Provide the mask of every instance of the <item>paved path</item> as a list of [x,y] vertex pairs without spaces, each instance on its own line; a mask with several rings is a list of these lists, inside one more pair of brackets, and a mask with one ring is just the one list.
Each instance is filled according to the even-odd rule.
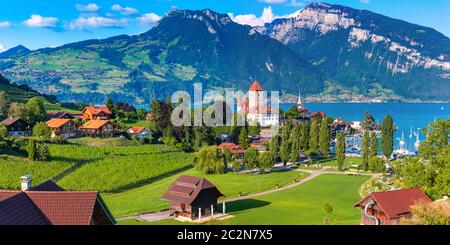
[[[256,193],[242,196],[224,199],[219,201],[219,203],[236,201],[248,199],[257,197],[293,188],[305,183],[323,174],[333,174],[346,175],[346,172],[341,172],[327,171],[331,167],[325,167],[320,170],[314,170],[285,167],[285,169],[291,169],[295,171],[305,172],[311,174],[306,177],[295,183],[278,188]],[[165,219],[171,218],[172,211],[168,210],[163,211],[150,213],[147,213],[130,216],[115,218],[118,220],[127,220],[134,219],[146,221],[157,221]],[[372,176],[372,174],[367,173],[363,173],[358,175],[363,175]]]

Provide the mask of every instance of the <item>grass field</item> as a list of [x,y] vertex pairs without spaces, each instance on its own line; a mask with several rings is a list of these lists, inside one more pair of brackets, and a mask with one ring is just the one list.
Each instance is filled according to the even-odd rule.
[[[228,173],[221,175],[205,175],[194,170],[189,170],[180,174],[199,176],[203,176],[216,185],[221,192],[227,197],[233,197],[239,195],[245,195],[270,189],[274,189],[276,185],[283,186],[291,183],[295,180],[299,180],[307,176],[307,174],[296,171],[275,172],[266,174],[247,175],[232,173]],[[169,186],[179,175],[176,175],[139,188],[133,189],[125,192],[114,194],[104,194],[102,195],[108,206],[114,215],[120,217],[120,216],[133,215],[139,213],[163,210],[168,208],[168,202],[161,200],[162,194],[166,191]]]
[[[330,174],[326,174],[318,177],[306,183],[294,188],[262,196],[257,198],[238,201],[227,203],[227,212],[235,217],[223,221],[207,223],[209,224],[232,225],[243,224],[258,225],[299,224],[323,224],[324,216],[323,205],[326,201],[333,205],[334,210],[331,217],[331,224],[359,224],[360,220],[360,210],[352,207],[360,198],[358,191],[359,187],[370,177],[364,176],[350,176]],[[156,222],[146,222],[130,221],[120,222],[120,224],[183,224],[174,220],[164,220]]]

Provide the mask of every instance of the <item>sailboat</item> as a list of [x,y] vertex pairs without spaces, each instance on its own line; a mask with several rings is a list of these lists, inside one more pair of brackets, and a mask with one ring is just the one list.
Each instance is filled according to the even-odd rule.
[[399,149],[395,150],[394,153],[395,154],[399,157],[402,157],[414,155],[414,154],[415,153],[411,152],[405,148],[405,144],[404,133],[402,130],[402,134],[401,138],[397,138],[398,141],[399,139]]
[[416,140],[414,146],[416,151],[418,151],[420,144],[419,136],[420,132],[420,131],[419,127],[416,134],[415,132]]

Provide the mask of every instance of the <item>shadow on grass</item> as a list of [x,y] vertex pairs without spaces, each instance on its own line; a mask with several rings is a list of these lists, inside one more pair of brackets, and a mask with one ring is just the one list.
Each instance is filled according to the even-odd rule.
[[271,203],[269,202],[256,199],[245,199],[243,200],[239,200],[227,203],[226,204],[226,209],[227,213],[237,213],[256,208],[258,208],[270,205]]

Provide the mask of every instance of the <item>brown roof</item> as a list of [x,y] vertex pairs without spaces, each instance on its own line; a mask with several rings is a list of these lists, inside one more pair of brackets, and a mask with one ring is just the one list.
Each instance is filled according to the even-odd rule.
[[22,119],[18,118],[12,117],[9,117],[7,118],[1,122],[0,121],[0,125],[4,125],[9,126]]
[[0,190],[0,224],[17,225],[89,225],[92,219],[94,210],[94,206],[98,203],[103,207],[106,215],[110,219],[111,223],[115,223],[114,219],[107,209],[100,197],[97,191],[66,191],[51,181],[47,181],[25,192],[18,191]]
[[163,194],[162,199],[172,202],[179,203],[187,204],[189,205],[193,203],[200,193],[201,191],[209,189],[213,189],[217,194],[217,198],[223,195],[213,184],[204,178],[192,176],[183,175],[178,177],[174,183],[169,187],[167,191]]
[[46,122],[48,126],[48,127],[53,128],[59,128],[66,124],[67,123],[71,121],[71,119],[57,118],[54,118],[50,119],[50,120]]
[[110,123],[110,121],[108,120],[91,120],[79,127],[82,129],[98,129],[106,124]]
[[74,117],[70,114],[66,112],[57,111],[59,112],[47,112],[47,117],[50,118],[62,118],[66,116],[70,117],[68,118],[72,118]]
[[367,196],[354,205],[354,207],[363,206],[365,201],[370,198],[376,203],[389,218],[393,218],[403,214],[406,214],[410,212],[410,207],[420,200],[431,202],[430,198],[419,188],[415,188],[411,189],[406,189],[372,193]]
[[263,90],[261,85],[260,84],[257,80],[255,80],[250,87],[251,88],[248,90],[252,91],[261,91]]

